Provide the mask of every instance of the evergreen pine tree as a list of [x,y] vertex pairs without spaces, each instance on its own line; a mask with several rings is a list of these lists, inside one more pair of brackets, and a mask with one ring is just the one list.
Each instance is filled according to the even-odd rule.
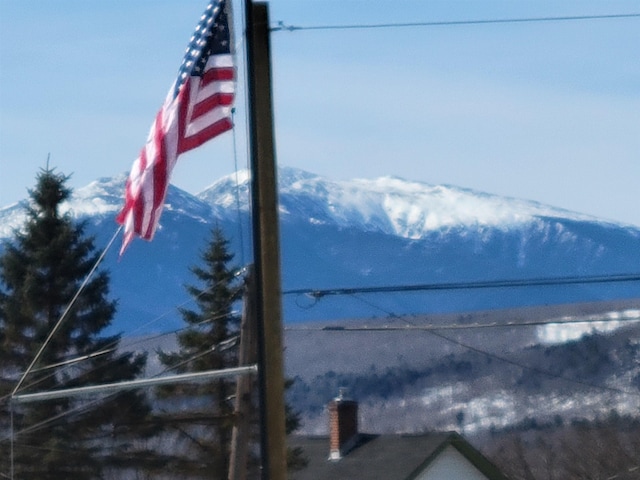
[[[239,334],[240,320],[235,308],[242,297],[243,289],[238,267],[230,265],[234,256],[229,250],[229,243],[220,227],[215,227],[212,232],[211,240],[202,254],[203,267],[192,267],[191,271],[199,281],[199,286],[186,286],[187,290],[197,305],[197,311],[181,308],[181,313],[188,328],[177,336],[179,351],[170,353],[159,352],[161,363],[176,372],[193,372],[238,367],[237,348],[232,348]],[[167,441],[175,458],[164,471],[174,473],[185,479],[226,479],[228,474],[233,423],[233,397],[236,392],[236,379],[218,379],[206,384],[164,387],[159,390],[159,395],[164,401],[163,421],[166,428]],[[303,468],[307,461],[300,449],[288,450],[288,464],[291,469]],[[300,416],[290,406],[286,404],[286,429],[289,434],[300,426]],[[258,433],[256,406],[253,424],[254,440]],[[257,461],[254,457],[248,471],[256,473]],[[181,414],[174,413],[176,405],[180,407]],[[286,381],[286,389],[291,385],[292,381]]]
[[[83,224],[75,224],[69,215],[61,213],[61,205],[71,194],[65,175],[46,169],[38,173],[36,187],[31,191],[26,223],[6,245],[0,259],[0,409],[0,473],[6,475],[9,470],[9,404],[7,395],[13,388],[97,261],[99,255],[94,252],[94,239],[85,235]],[[140,468],[150,456],[133,438],[151,433],[140,426],[150,412],[144,392],[130,392],[83,398],[76,397],[13,405],[15,478],[66,479],[123,478],[124,474]],[[107,272],[98,270],[91,278],[18,393],[55,390],[134,379],[142,372],[146,361],[144,356],[118,352],[119,336],[100,336],[101,332],[110,324],[116,309],[116,302],[108,300],[109,278]],[[69,363],[70,359],[92,355],[85,360]]]
[[[237,366],[237,349],[229,348],[231,340],[238,335],[239,317],[234,311],[235,304],[241,297],[242,291],[237,268],[230,265],[234,255],[229,252],[228,242],[220,228],[214,228],[211,240],[202,254],[203,267],[194,266],[190,269],[199,282],[199,286],[187,285],[187,290],[195,302],[198,310],[180,309],[181,315],[189,328],[177,335],[179,351],[170,353],[160,352],[161,363],[176,372],[192,372],[223,369]],[[227,479],[229,463],[229,449],[233,424],[233,402],[231,398],[235,393],[235,379],[222,378],[203,384],[177,385],[160,389],[159,394],[167,407],[179,405],[182,414],[165,413],[164,420],[169,427],[167,434],[175,457],[172,463],[172,471],[180,474],[180,478],[192,478]],[[185,410],[189,412],[189,423],[182,422]]]

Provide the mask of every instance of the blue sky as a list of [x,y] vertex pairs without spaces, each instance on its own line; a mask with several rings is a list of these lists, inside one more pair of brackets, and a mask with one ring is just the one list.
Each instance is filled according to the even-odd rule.
[[[271,33],[278,163],[339,179],[392,175],[433,184],[447,184],[532,200],[640,227],[640,18],[578,21],[364,29],[279,31]],[[128,171],[175,76],[185,48],[207,0],[56,0],[0,0],[0,207],[22,199],[50,153],[52,165],[72,176],[71,185],[78,188],[97,178]],[[297,26],[348,25],[640,13],[640,1],[486,1],[270,0],[271,22]],[[237,161],[231,132],[182,157],[174,172],[173,183],[195,194],[223,175],[246,166],[244,80],[239,83],[236,125]],[[243,62],[242,3],[235,3],[239,60]]]

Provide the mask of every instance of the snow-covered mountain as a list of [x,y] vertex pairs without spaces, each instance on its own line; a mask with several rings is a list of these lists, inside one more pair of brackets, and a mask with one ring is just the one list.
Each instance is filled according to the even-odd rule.
[[[451,186],[434,186],[418,182],[413,182],[394,177],[385,177],[372,180],[360,179],[345,181],[333,181],[298,169],[282,168],[279,178],[279,187],[281,194],[280,210],[283,219],[299,217],[307,219],[310,223],[332,225],[342,228],[355,228],[365,231],[378,232],[411,239],[419,239],[436,231],[442,232],[462,227],[476,229],[480,227],[497,228],[503,230],[524,225],[538,218],[558,217],[580,221],[598,222],[597,218],[551,207],[534,202],[497,196]],[[237,207],[236,185],[240,184],[240,209],[248,211],[248,174],[245,170],[236,176],[228,176],[218,181],[197,196],[213,206],[217,215],[221,217],[233,214]]]
[[[524,200],[506,198],[451,186],[436,186],[389,177],[370,180],[335,181],[296,169],[280,168],[279,175],[283,290],[285,322],[310,320],[472,310],[542,304],[640,297],[640,282],[629,282],[487,289],[433,290],[416,292],[341,295],[321,298],[288,292],[295,290],[408,285],[574,276],[640,273],[640,228],[618,224]],[[228,233],[237,264],[250,263],[249,174],[245,170],[220,179],[196,197],[171,186],[161,224],[153,242],[135,241],[119,262],[117,258],[118,244],[109,251],[104,264],[111,274],[113,296],[120,300],[115,329],[130,333],[169,329],[179,324],[176,307],[190,300],[183,285],[193,281],[188,267],[199,263],[199,253],[206,244],[211,227],[218,224]],[[96,235],[97,245],[104,248],[116,231],[115,216],[121,205],[125,175],[96,181],[76,191],[66,207],[73,216],[88,221],[88,231]],[[24,220],[24,202],[0,209],[0,238],[8,239]]]

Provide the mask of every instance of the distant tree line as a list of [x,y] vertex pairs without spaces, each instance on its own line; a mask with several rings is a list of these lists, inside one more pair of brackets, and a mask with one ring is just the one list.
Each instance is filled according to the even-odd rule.
[[[497,385],[509,389],[519,396],[537,395],[544,391],[560,390],[566,393],[578,390],[588,390],[592,384],[597,391],[599,385],[606,387],[608,378],[618,373],[622,365],[635,365],[640,358],[640,345],[632,339],[611,341],[606,335],[595,333],[566,343],[546,345],[535,344],[505,356],[511,363],[505,363],[491,353],[484,355],[477,349],[448,354],[431,360],[427,366],[413,366],[403,362],[383,369],[373,364],[358,371],[341,371],[329,370],[312,378],[297,378],[288,394],[288,400],[306,415],[315,415],[322,411],[339,388],[347,388],[350,396],[359,400],[379,402],[418,395],[421,390],[464,382],[471,389],[488,389]],[[640,374],[631,372],[631,389],[640,390]]]
[[568,423],[558,420],[552,423],[544,424],[526,422],[503,431],[494,431],[489,438],[484,438],[485,452],[511,480],[560,480],[573,479],[588,480],[615,479],[626,480],[640,478],[640,419],[629,416],[621,416],[614,410],[607,416],[592,422],[577,420]]

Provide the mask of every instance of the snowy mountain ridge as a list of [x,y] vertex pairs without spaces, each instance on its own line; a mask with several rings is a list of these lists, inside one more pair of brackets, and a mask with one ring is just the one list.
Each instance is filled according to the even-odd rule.
[[[283,291],[311,288],[360,287],[449,283],[551,277],[633,274],[640,272],[640,228],[622,225],[528,201],[502,197],[451,186],[436,186],[390,177],[367,180],[334,181],[300,170],[284,167],[279,170],[279,184],[282,275]],[[196,265],[214,224],[224,229],[239,265],[250,259],[249,172],[243,171],[223,177],[196,197],[174,186],[170,186],[160,226],[152,243],[135,240],[119,262],[116,247],[107,254],[104,267],[111,273],[113,295],[119,302],[116,329],[137,325],[157,315],[165,316],[166,323],[156,329],[172,328],[180,322],[175,306],[190,299],[183,286],[192,281],[189,267]],[[285,295],[282,302],[286,322],[388,315],[419,314],[604,300],[619,298],[640,298],[639,282],[621,284],[571,285],[561,288],[500,289],[413,293],[361,297],[351,296],[315,300],[303,295]],[[87,233],[95,235],[97,249],[103,248],[118,229],[114,219],[122,206],[126,174],[97,180],[75,191],[62,210],[87,223]],[[25,221],[27,200],[0,209],[0,240],[9,238]]]
[[[336,181],[296,169],[284,167],[279,171],[280,211],[283,222],[290,216],[306,215],[309,222],[319,224],[331,224],[344,228],[359,228],[366,231],[377,231],[410,239],[419,239],[434,231],[444,231],[454,228],[472,227],[476,229],[491,227],[506,229],[532,222],[537,218],[563,218],[578,221],[603,221],[594,217],[541,204],[537,202],[499,196],[448,185],[433,185],[389,176],[375,179],[356,179],[344,181]],[[241,210],[248,211],[248,191],[250,178],[248,172],[241,171],[237,183],[235,175],[225,176],[197,196],[211,205],[217,215],[224,216],[239,203]]]
[[[280,213],[284,222],[291,216],[298,218],[305,216],[310,223],[335,225],[341,228],[357,228],[367,231],[377,231],[410,239],[419,239],[432,232],[468,227],[478,230],[484,227],[492,227],[504,230],[533,222],[538,218],[561,218],[579,221],[610,223],[595,217],[557,208],[532,201],[499,196],[449,185],[432,185],[390,176],[373,179],[333,180],[290,167],[282,167],[279,172]],[[250,173],[245,169],[220,179],[195,196],[171,185],[164,210],[175,210],[208,221],[212,214],[217,218],[229,218],[237,214],[238,207],[242,212],[249,212]],[[71,200],[65,203],[62,213],[71,213],[75,218],[116,215],[122,207],[126,175],[122,174],[109,178],[102,178],[74,191]],[[5,238],[24,221],[24,209],[27,204],[23,201],[0,209],[0,238]],[[208,204],[214,211],[209,211],[202,203]]]

